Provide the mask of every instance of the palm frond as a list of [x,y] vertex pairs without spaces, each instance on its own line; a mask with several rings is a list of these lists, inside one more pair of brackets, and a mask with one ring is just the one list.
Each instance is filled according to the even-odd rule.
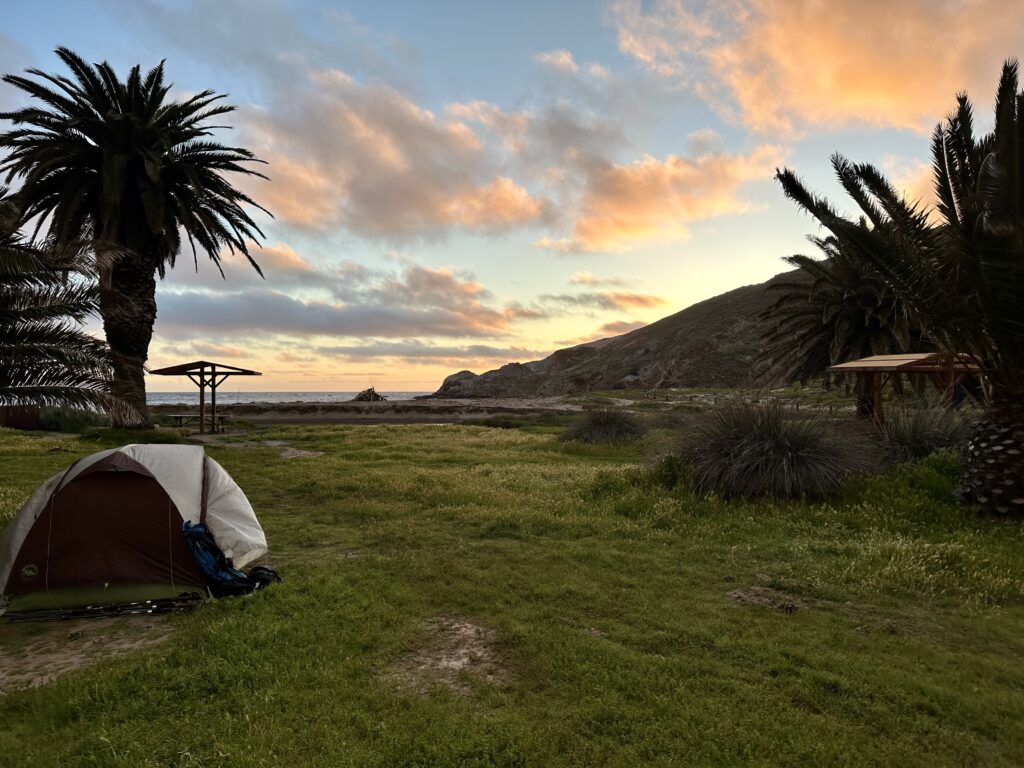
[[972,105],[965,93],[957,95],[957,108],[932,133],[932,165],[940,224],[931,223],[926,210],[902,197],[879,170],[868,164],[854,164],[837,155],[832,161],[838,180],[863,213],[866,223],[841,217],[829,202],[806,189],[792,170],[782,169],[776,174],[784,193],[821,223],[835,240],[839,252],[860,270],[877,278],[900,308],[889,325],[902,334],[904,314],[939,348],[952,353],[971,353],[980,360],[997,396],[1018,397],[1024,390],[1024,179],[1024,93],[1019,93],[1017,61],[1005,63],[996,96],[995,129],[991,135],[975,137]]

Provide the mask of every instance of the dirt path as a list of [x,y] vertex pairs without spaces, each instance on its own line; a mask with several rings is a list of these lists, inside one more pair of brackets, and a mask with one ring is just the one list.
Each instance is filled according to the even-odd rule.
[[111,658],[153,646],[165,640],[173,631],[165,616],[128,616],[115,618],[16,624],[0,624],[0,697],[16,689],[42,686],[71,671]]

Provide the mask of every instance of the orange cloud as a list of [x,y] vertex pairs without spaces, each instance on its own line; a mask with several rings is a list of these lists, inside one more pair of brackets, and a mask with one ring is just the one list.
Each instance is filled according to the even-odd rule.
[[359,235],[391,239],[441,236],[460,227],[477,233],[489,233],[527,224],[547,215],[547,202],[531,195],[524,187],[497,171],[496,164],[467,120],[505,131],[511,143],[517,130],[525,130],[526,116],[503,112],[482,101],[450,106],[443,119],[418,105],[399,90],[379,82],[363,84],[337,69],[304,71],[313,88],[297,86],[295,91],[279,95],[281,103],[265,110],[248,109],[244,128],[258,155],[269,161],[270,184],[255,182],[247,189],[282,221],[302,227],[323,230],[344,226]]
[[629,165],[603,164],[589,175],[581,206],[571,237],[559,239],[543,238],[536,245],[565,253],[586,252],[621,252],[642,244],[672,242],[688,238],[690,222],[747,211],[751,204],[739,196],[740,188],[747,182],[768,178],[784,156],[780,147],[765,145],[755,149],[748,155],[711,154],[692,159],[669,154],[663,161],[648,155]]
[[265,272],[278,272],[282,271],[299,272],[308,272],[314,268],[307,262],[290,246],[284,243],[279,243],[273,246],[263,245],[253,254]]
[[453,197],[442,206],[442,215],[448,221],[471,231],[490,231],[526,224],[541,217],[544,207],[538,199],[531,197],[524,188],[506,177],[498,177],[488,185],[474,188]]
[[646,309],[658,307],[668,303],[665,298],[649,294],[619,291],[592,291],[573,294],[546,294],[540,297],[542,301],[565,306],[610,311],[619,311],[635,309]]
[[617,28],[620,49],[657,73],[687,82],[712,103],[728,112],[735,108],[745,124],[757,131],[785,134],[800,133],[809,125],[835,127],[855,123],[927,132],[953,105],[953,95],[964,88],[988,98],[997,78],[1001,60],[1017,51],[1024,32],[1024,19],[1019,0],[887,0],[882,7],[855,0],[738,0],[701,6],[681,0],[657,0],[647,13],[639,0],[620,0],[612,5],[612,20]]
[[588,271],[581,271],[573,274],[570,278],[570,283],[574,285],[601,286],[622,286],[626,284],[626,281],[617,277],[601,278]]
[[888,0],[884,12],[869,11],[861,1],[842,0],[826,3],[807,1],[758,0],[751,5],[752,15],[739,39],[711,53],[711,64],[734,94],[747,124],[758,130],[790,131],[805,123],[834,126],[853,122],[927,131],[952,107],[954,93],[967,87],[983,89],[986,98],[994,85],[1001,59],[1017,48],[1024,30],[1024,15],[1017,0],[973,0],[969,2],[936,2],[932,0]]
[[603,324],[599,329],[599,333],[606,335],[611,334],[617,335],[627,333],[640,328],[645,327],[647,323],[640,321],[616,321]]
[[448,116],[454,120],[478,123],[500,136],[507,149],[517,152],[524,148],[525,136],[531,121],[529,114],[521,111],[506,111],[494,104],[481,100],[466,101],[448,104],[445,109]]
[[623,292],[610,292],[602,294],[602,298],[608,302],[609,306],[619,309],[642,308],[651,308],[663,305],[667,303],[666,299],[657,296],[642,294]]
[[931,207],[937,203],[934,187],[934,173],[931,164],[921,161],[895,157],[886,157],[881,166],[887,173],[894,187],[910,201]]
[[282,152],[264,151],[260,156],[268,162],[270,182],[246,177],[240,183],[244,191],[254,197],[277,218],[301,226],[316,229],[326,229],[337,220],[337,214],[335,198],[336,194],[329,179],[315,163],[294,160]]

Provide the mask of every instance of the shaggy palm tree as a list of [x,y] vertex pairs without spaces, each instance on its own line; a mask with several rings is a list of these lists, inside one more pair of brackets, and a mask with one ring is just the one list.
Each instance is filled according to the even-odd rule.
[[[75,253],[58,257],[25,243],[17,231],[18,216],[15,204],[5,190],[0,189],[0,405],[53,405],[85,408],[110,406],[109,362],[104,344],[81,330],[80,324],[98,308],[98,294],[90,272],[92,264]],[[84,271],[86,281],[71,276]]]
[[930,221],[930,210],[901,196],[875,167],[834,156],[833,165],[840,182],[872,225],[867,228],[841,216],[826,200],[807,191],[789,169],[777,174],[786,193],[833,233],[841,249],[880,277],[935,344],[947,354],[966,353],[976,356],[984,370],[991,392],[985,418],[978,424],[965,453],[963,489],[968,499],[979,507],[999,512],[1024,511],[1024,332],[1024,94],[1018,90],[1018,63],[1011,61],[1004,66],[996,98],[994,130],[988,135],[975,137],[971,102],[964,93],[957,97],[957,109],[934,130],[932,147],[938,223]]
[[146,414],[144,372],[156,314],[156,277],[173,265],[182,248],[182,232],[187,237],[198,269],[197,245],[219,266],[222,251],[241,252],[259,273],[247,245],[262,234],[243,206],[260,207],[226,180],[226,173],[261,176],[247,164],[259,161],[246,149],[225,146],[208,138],[216,127],[209,120],[235,109],[219,102],[224,97],[207,90],[182,101],[170,101],[162,63],[144,75],[136,65],[123,82],[108,63],[92,65],[63,47],[56,52],[71,72],[71,77],[30,69],[26,76],[6,75],[3,80],[31,96],[30,106],[0,115],[15,126],[0,135],[0,149],[9,153],[0,163],[8,181],[19,178],[25,218],[47,226],[50,239],[57,243],[88,241],[107,243],[118,252],[101,267],[99,307],[112,357],[116,393],[139,413]]
[[[772,285],[770,289],[781,294],[777,300],[761,317],[770,325],[762,338],[763,349],[759,357],[759,373],[764,379],[806,382],[823,374],[830,365],[871,355],[895,353],[921,347],[920,335],[909,321],[901,305],[878,277],[866,271],[840,248],[836,237],[809,238],[827,257],[821,260],[802,255],[785,257],[785,261],[798,269],[791,279]],[[873,400],[864,382],[857,381],[858,414],[871,415]]]

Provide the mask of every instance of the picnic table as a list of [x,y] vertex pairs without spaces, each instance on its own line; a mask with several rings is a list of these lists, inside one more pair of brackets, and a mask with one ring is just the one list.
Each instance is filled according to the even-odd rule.
[[[171,414],[167,415],[173,420],[175,427],[183,427],[195,423],[202,423],[200,414]],[[226,416],[218,414],[215,416],[211,415],[210,421],[212,422],[211,427],[213,432],[224,433]]]

